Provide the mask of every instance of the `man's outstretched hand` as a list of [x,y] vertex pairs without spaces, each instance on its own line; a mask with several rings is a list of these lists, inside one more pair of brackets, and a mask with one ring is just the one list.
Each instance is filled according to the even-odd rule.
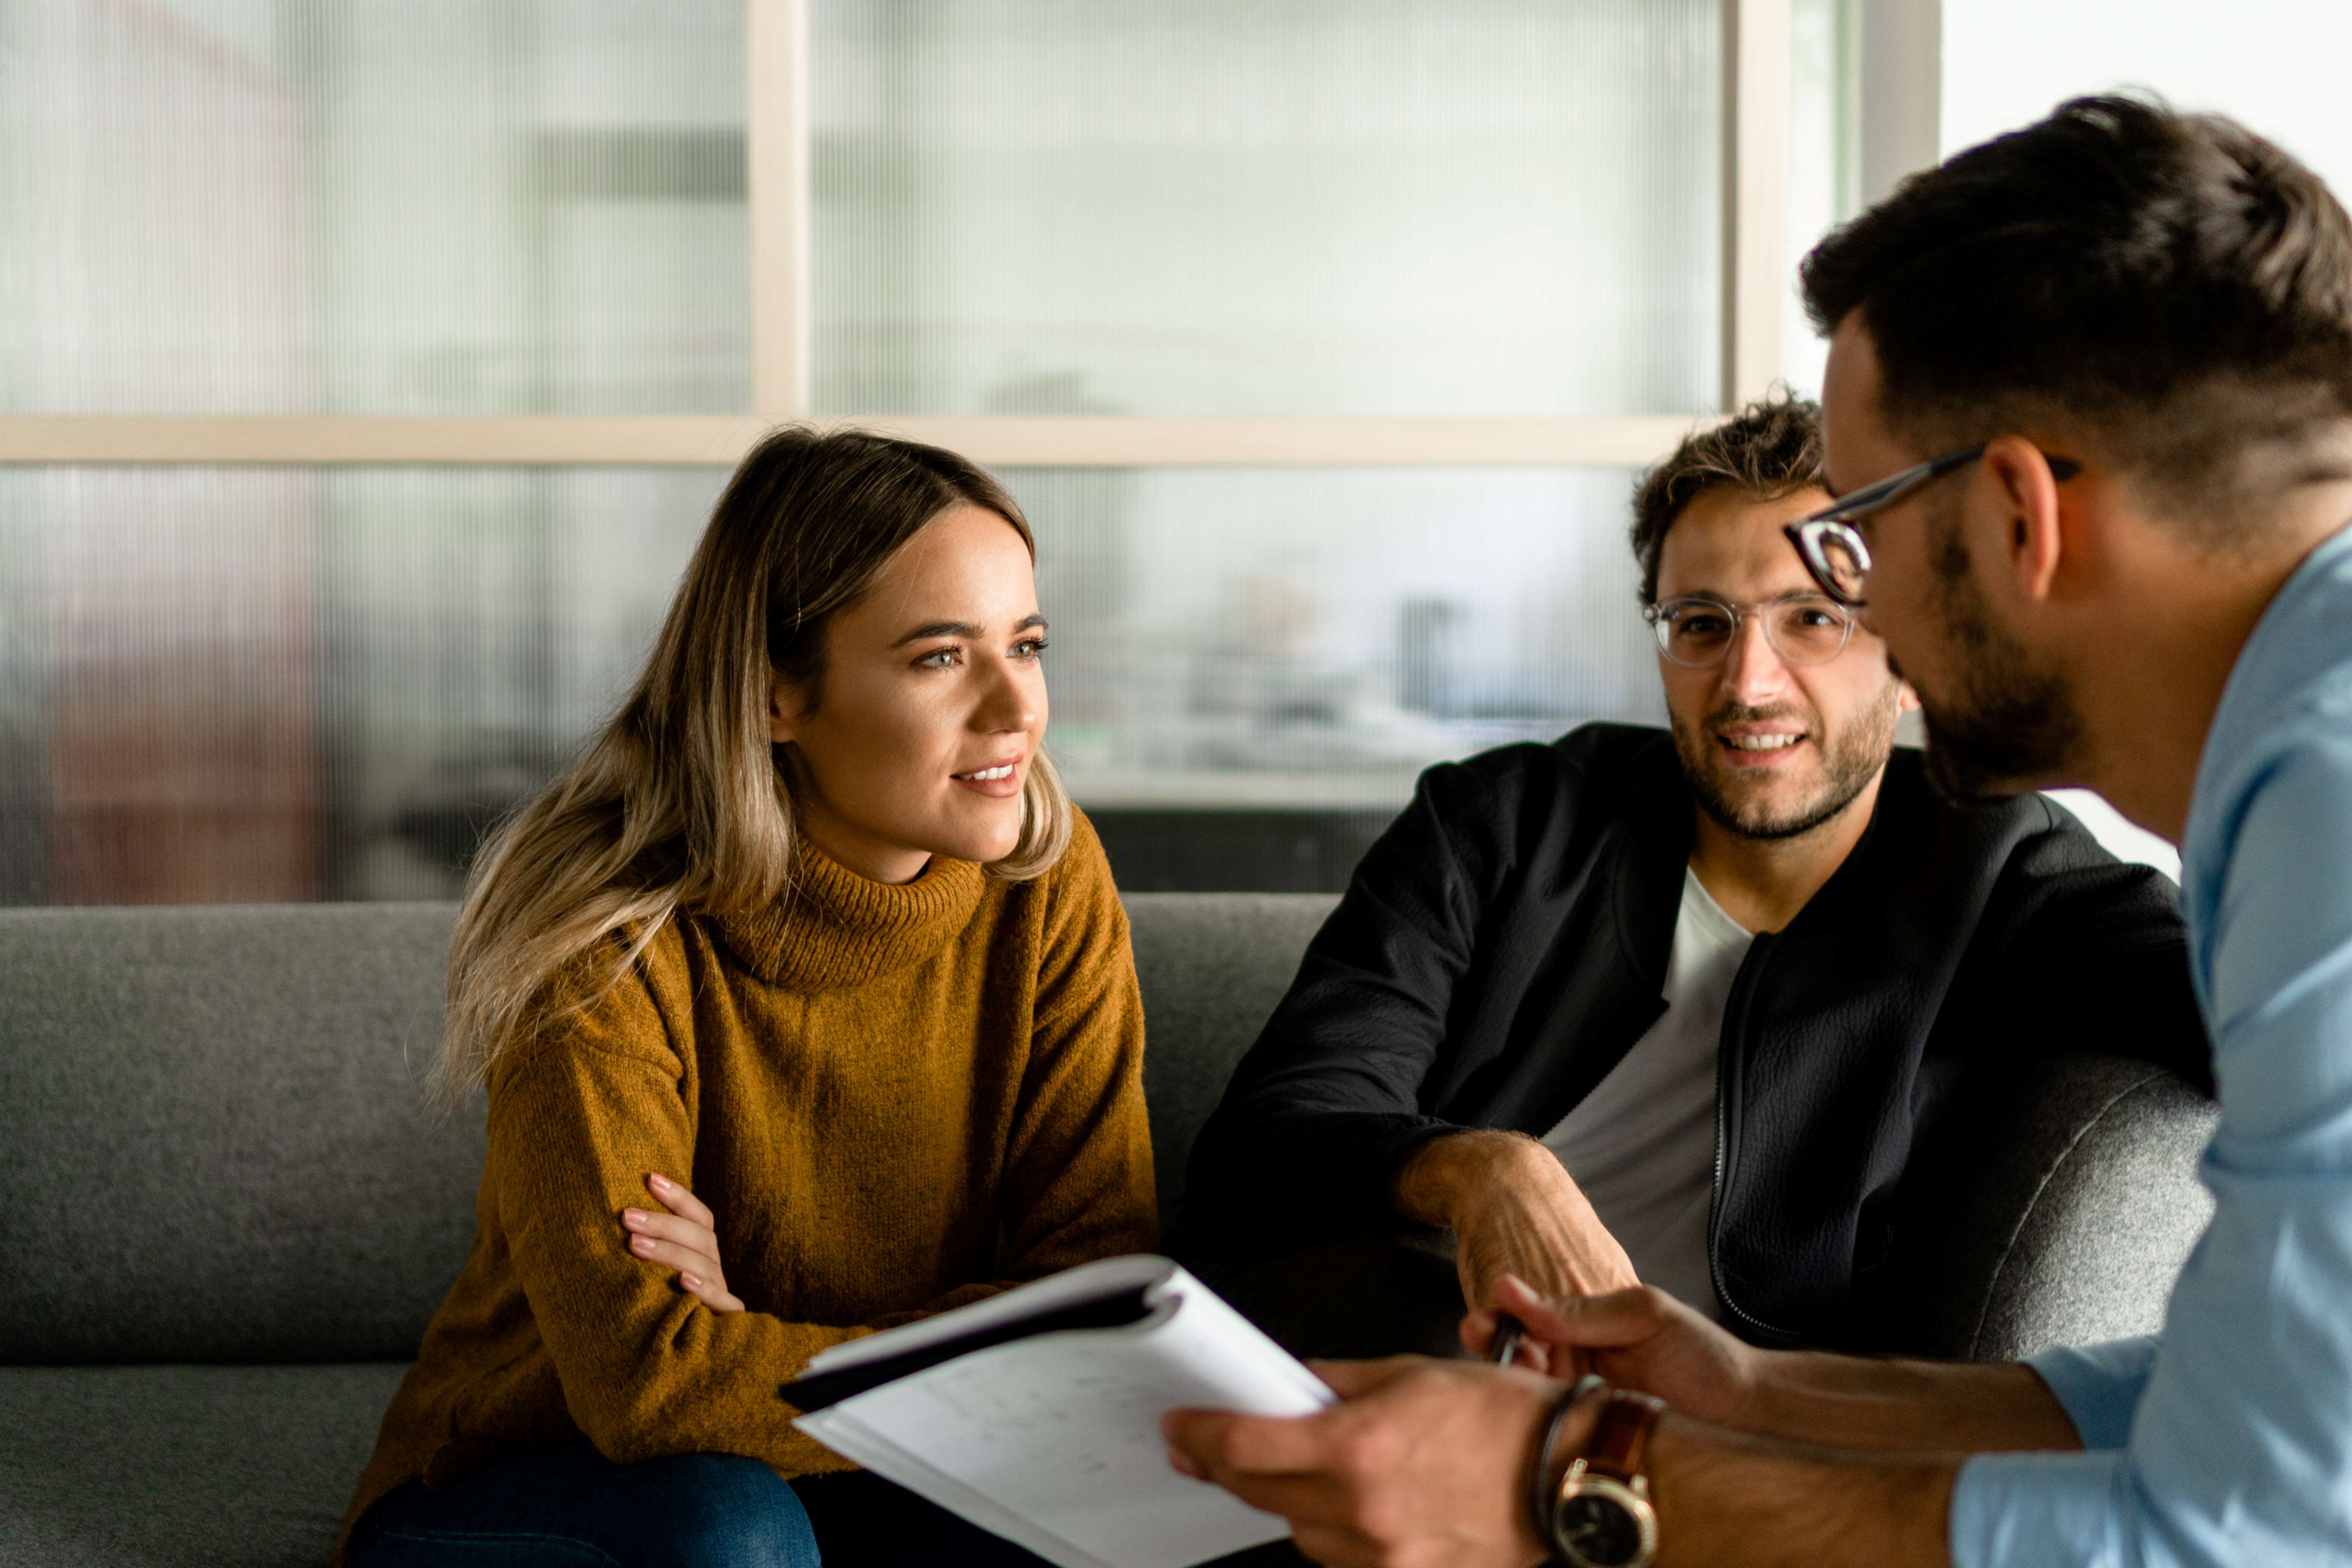
[[[1330,1568],[1528,1568],[1549,1554],[1534,1535],[1525,1489],[1536,1442],[1562,1386],[1524,1371],[1413,1356],[1374,1362],[1316,1364],[1315,1369],[1345,1402],[1310,1417],[1279,1418],[1207,1411],[1171,1411],[1161,1420],[1171,1465],[1186,1475],[1223,1487],[1247,1503],[1289,1519],[1299,1551]],[[1582,1440],[1581,1430],[1568,1433],[1561,1452]]]
[[[1717,1426],[1752,1430],[1762,1353],[1746,1344],[1698,1312],[1655,1287],[1639,1287],[1597,1295],[1548,1298],[1514,1275],[1496,1284],[1497,1305],[1519,1320],[1525,1330],[1517,1364],[1564,1377],[1588,1367],[1616,1385],[1655,1395],[1683,1413]],[[1488,1311],[1465,1317],[1461,1333],[1465,1346],[1483,1357],[1493,1342],[1496,1315]]]
[[[1497,1282],[1498,1304],[1525,1325],[1521,1366],[1417,1359],[1316,1366],[1344,1402],[1310,1417],[1282,1419],[1204,1411],[1171,1411],[1162,1424],[1172,1466],[1290,1521],[1300,1551],[1332,1568],[1527,1568],[1541,1559],[1526,1491],[1538,1431],[1565,1385],[1528,1368],[1585,1363],[1613,1385],[1653,1393],[1672,1405],[1648,1448],[1663,1563],[1748,1564],[1781,1568],[1947,1563],[1946,1516],[1963,1453],[2077,1447],[2080,1441],[2054,1396],[2029,1367],[1949,1365],[1753,1348],[1654,1288],[1549,1300],[1512,1278]],[[1570,1413],[1552,1461],[1583,1451],[1593,1415],[1590,1404]],[[1465,1320],[1464,1342],[1483,1354],[1495,1333],[1492,1312]]]

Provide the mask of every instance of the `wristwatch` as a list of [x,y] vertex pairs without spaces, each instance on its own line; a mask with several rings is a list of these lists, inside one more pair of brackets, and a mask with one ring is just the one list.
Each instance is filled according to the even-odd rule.
[[[1570,1463],[1538,1511],[1544,1533],[1559,1561],[1571,1568],[1650,1568],[1657,1550],[1657,1519],[1642,1467],[1646,1447],[1665,1406],[1661,1399],[1627,1390],[1607,1389],[1582,1455]],[[1560,1405],[1561,1417],[1589,1391],[1581,1384]],[[1538,1462],[1547,1466],[1549,1440]]]

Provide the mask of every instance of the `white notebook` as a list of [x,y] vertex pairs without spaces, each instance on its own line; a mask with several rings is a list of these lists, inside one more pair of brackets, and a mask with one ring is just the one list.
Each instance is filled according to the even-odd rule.
[[1082,1266],[956,1311],[823,1351],[782,1396],[803,1413],[793,1424],[834,1450],[1066,1568],[1181,1568],[1286,1536],[1286,1521],[1169,1469],[1159,1417],[1171,1407],[1223,1408],[1272,1416],[1307,1416],[1334,1402],[1328,1387],[1179,1265],[1165,1258],[1132,1255]]

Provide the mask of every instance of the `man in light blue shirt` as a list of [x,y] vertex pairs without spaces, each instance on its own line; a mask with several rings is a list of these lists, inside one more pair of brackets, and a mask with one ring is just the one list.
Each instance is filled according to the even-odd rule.
[[2165,1335],[2039,1355],[2031,1364],[2063,1406],[2088,1453],[1982,1456],[1963,1468],[1952,1500],[1951,1552],[1957,1563],[2301,1563],[2352,1560],[2352,532],[2339,532],[2315,549],[2270,605],[2235,664],[2204,747],[2181,848],[2194,984],[2211,1028],[2224,1113],[2200,1171],[2218,1199],[2214,1219],[2177,1283]]
[[[1543,1365],[1600,1374],[1573,1388],[1522,1371],[1411,1360],[1326,1368],[1343,1403],[1300,1422],[1181,1412],[1167,1422],[1173,1464],[1290,1518],[1300,1548],[1326,1563],[1524,1565],[1549,1554],[1582,1568],[1684,1564],[1947,1563],[1975,1568],[2352,1563],[2352,222],[2310,172],[2236,124],[2116,97],[2075,101],[2036,126],[1959,155],[1823,242],[1803,268],[1808,309],[1832,339],[1825,399],[1833,506],[1788,531],[1823,591],[1865,610],[1927,706],[1929,770],[1958,797],[2079,781],[2180,846],[2194,985],[2213,1043],[2222,1118],[2201,1166],[2216,1214],[2177,1284],[2162,1336],[2053,1353],[2022,1365],[1953,1366],[1754,1350],[1654,1291],[1551,1301],[1506,1289]],[[1619,1389],[1663,1396],[1663,1417]]]

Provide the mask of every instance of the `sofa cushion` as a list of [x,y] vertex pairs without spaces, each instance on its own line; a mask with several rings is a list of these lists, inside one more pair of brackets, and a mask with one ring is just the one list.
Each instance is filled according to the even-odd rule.
[[20,1265],[0,1270],[0,1360],[17,1363],[347,1361],[407,1357],[466,1254],[484,1142],[478,1114],[436,1128],[422,1111],[416,1074],[436,1045],[452,907],[436,904],[110,910],[17,910],[0,913],[0,1180],[13,1200],[0,1210],[0,1252]]
[[[129,910],[35,909],[0,912],[0,1179],[13,1201],[0,1207],[0,1256],[41,1264],[0,1270],[0,1363],[347,1362],[409,1356],[469,1247],[484,1140],[479,1105],[440,1126],[424,1113],[417,1083],[437,1043],[451,905],[353,905]],[[1192,1139],[1333,900],[1309,895],[1140,894],[1129,901],[1148,1020],[1147,1082],[1164,1202],[1173,1194]]]
[[403,1364],[0,1368],[0,1563],[37,1568],[322,1568]]

